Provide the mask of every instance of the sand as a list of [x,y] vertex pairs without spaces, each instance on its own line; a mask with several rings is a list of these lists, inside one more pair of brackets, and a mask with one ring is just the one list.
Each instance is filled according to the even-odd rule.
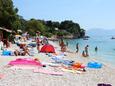
[[[8,62],[17,58],[20,58],[18,55],[18,57],[14,56],[10,56],[8,57],[4,56],[0,56],[0,74],[4,74],[4,77],[0,79],[0,86],[97,86],[98,83],[108,83],[112,85],[113,86],[115,86],[115,69],[111,67],[106,64],[103,64],[103,67],[100,69],[94,69],[86,68],[86,72],[85,72],[81,74],[75,74],[67,72],[64,72],[64,75],[62,76],[49,75],[40,73],[33,73],[33,70],[29,70],[25,69],[26,70],[18,69],[12,70],[12,69],[7,67]],[[80,55],[73,52],[66,52],[66,55],[68,56],[64,56],[64,59],[69,59],[87,64],[90,60],[91,61],[95,59],[81,57]],[[34,56],[34,58],[38,58],[41,60],[39,61],[48,62],[52,62],[51,57],[48,56],[48,55],[41,53],[39,53]],[[50,41],[50,43],[54,45],[56,49],[56,52],[59,53],[60,51],[60,49],[58,45]],[[51,68],[51,70],[55,70],[56,68],[46,67],[46,69],[50,69]],[[33,57],[31,57],[25,56],[28,58],[33,58]],[[25,58],[26,57],[21,57],[21,58]]]

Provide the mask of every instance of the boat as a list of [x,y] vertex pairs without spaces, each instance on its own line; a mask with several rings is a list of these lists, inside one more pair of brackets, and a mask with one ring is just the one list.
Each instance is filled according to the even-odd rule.
[[83,40],[87,40],[91,37],[88,36],[85,36],[84,35]]
[[113,39],[115,39],[115,37],[110,38]]
[[88,40],[88,38],[83,38],[83,40]]

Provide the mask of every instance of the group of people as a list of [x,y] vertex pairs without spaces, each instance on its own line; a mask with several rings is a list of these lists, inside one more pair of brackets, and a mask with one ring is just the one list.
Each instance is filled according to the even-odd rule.
[[[89,56],[88,51],[88,49],[89,45],[86,45],[82,53],[82,56],[85,57]],[[77,43],[76,46],[76,53],[80,52],[79,51],[79,43]]]
[[83,58],[84,57],[88,57],[89,56],[88,49],[89,45],[86,45],[82,53]]
[[[89,56],[88,49],[89,45],[86,45],[84,48],[83,52],[82,53],[83,58],[84,57],[88,57]],[[76,53],[80,52],[79,51],[79,43],[77,43],[76,46]],[[95,52],[99,51],[98,50],[97,45],[95,48]]]
[[2,56],[3,52],[11,51],[11,55],[19,56],[23,56],[28,55],[29,56],[33,56],[34,52],[34,50],[36,54],[37,52],[36,53],[37,49],[39,53],[40,51],[40,49],[41,45],[48,44],[48,40],[47,37],[43,37],[45,36],[41,37],[40,34],[41,33],[36,33],[36,37],[30,37],[28,33],[29,32],[25,32],[25,33],[20,34],[22,35],[16,34],[13,39],[15,44],[17,45],[15,48],[11,49],[11,47],[6,47],[4,44],[3,40],[0,40],[0,52]]
[[17,49],[14,51],[14,55],[17,56],[22,56],[29,55],[30,56],[29,50],[27,46],[22,46],[24,47],[20,47],[20,49]]
[[[68,42],[64,43],[64,40],[62,39],[60,39],[59,44],[61,48],[61,52],[66,52],[67,50]],[[83,50],[82,53],[83,58],[84,57],[88,57],[89,55],[89,45],[86,45]],[[78,53],[80,48],[79,47],[79,43],[77,43],[76,46],[76,53]],[[98,47],[96,45],[95,50],[96,53],[98,51]]]
[[[37,33],[35,38],[31,38],[34,40],[37,50],[39,54],[40,50],[40,46],[46,44],[48,44],[48,40],[47,37],[42,37],[41,39],[40,35],[40,31],[39,33]],[[15,53],[16,57],[18,55],[29,55],[30,57],[30,52],[29,54],[30,51],[30,47],[31,49],[35,47],[35,46],[33,47],[32,45],[31,47],[26,44],[26,45],[21,46],[21,44],[19,45],[20,49],[21,52],[20,52],[16,50]],[[27,42],[26,40],[25,42]],[[25,36],[26,38],[26,35]],[[29,39],[29,38],[28,37],[28,39]]]

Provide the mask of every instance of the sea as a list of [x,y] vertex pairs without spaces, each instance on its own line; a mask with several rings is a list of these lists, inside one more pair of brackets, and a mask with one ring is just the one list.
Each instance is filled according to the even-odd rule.
[[[83,51],[85,46],[88,45],[89,45],[88,52],[89,50],[89,58],[93,58],[99,60],[99,61],[111,64],[115,67],[115,39],[110,39],[113,37],[115,37],[115,28],[114,30],[110,30],[96,29],[92,30],[94,29],[86,31],[86,35],[90,37],[90,38],[87,39],[89,40],[79,39],[68,39],[64,41],[67,42],[68,42],[68,46],[72,51],[76,51],[76,44],[79,43],[79,45],[80,51],[79,51],[82,55],[82,51]],[[95,49],[96,45],[98,49],[96,53]]]

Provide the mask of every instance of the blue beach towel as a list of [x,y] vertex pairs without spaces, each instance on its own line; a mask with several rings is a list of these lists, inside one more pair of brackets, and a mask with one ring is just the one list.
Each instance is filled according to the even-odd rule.
[[57,63],[62,63],[64,61],[61,59],[56,57],[52,57],[52,61],[53,60]]
[[56,57],[52,57],[53,60],[57,63],[63,63],[65,65],[72,65],[74,61],[68,60],[64,60]]

